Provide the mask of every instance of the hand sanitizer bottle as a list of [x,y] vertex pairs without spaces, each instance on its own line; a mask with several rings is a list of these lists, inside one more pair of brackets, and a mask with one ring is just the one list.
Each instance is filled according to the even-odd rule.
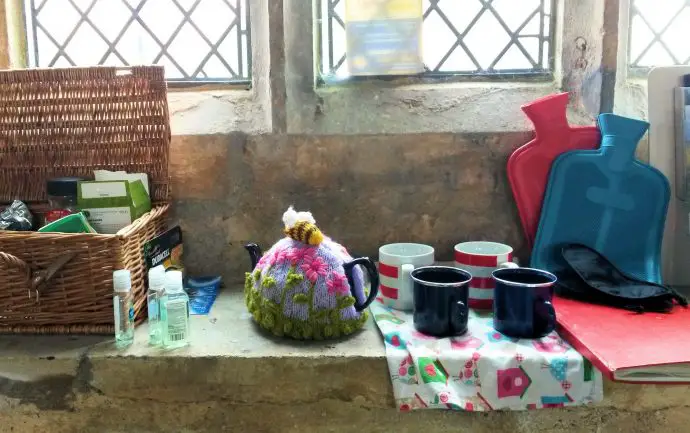
[[134,335],[134,311],[131,293],[131,276],[129,270],[115,270],[113,274],[114,295],[113,300],[114,305],[115,333],[116,347],[122,349],[128,347],[133,343]]
[[189,299],[183,288],[182,279],[182,273],[179,271],[167,271],[165,277],[165,291],[161,301],[161,322],[163,337],[163,346],[167,349],[171,349],[185,346],[189,344],[190,333],[189,324]]
[[163,338],[161,330],[160,309],[160,302],[164,293],[165,277],[165,270],[164,266],[160,265],[149,270],[148,277],[149,283],[147,295],[148,318],[149,334],[149,344],[153,346],[159,346],[163,343]]

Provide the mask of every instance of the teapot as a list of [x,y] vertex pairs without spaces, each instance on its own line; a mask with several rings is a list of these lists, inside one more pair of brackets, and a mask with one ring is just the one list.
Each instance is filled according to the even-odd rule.
[[[246,274],[244,292],[246,306],[258,325],[276,335],[302,340],[317,339],[332,339],[351,334],[360,329],[366,321],[368,316],[365,310],[377,296],[379,281],[377,269],[373,261],[366,257],[353,258],[343,246],[324,235],[316,225],[310,212],[296,212],[291,206],[283,216],[285,237],[277,242],[264,254],[256,243],[244,245],[250,256],[252,271]],[[360,264],[367,273],[370,283],[369,293],[366,295],[365,278]]]

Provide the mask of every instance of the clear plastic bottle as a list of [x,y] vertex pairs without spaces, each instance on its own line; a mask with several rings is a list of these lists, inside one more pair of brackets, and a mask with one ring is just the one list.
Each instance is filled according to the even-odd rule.
[[147,295],[148,320],[149,332],[149,344],[153,346],[159,346],[163,343],[163,338],[161,330],[160,303],[161,299],[164,294],[165,278],[166,273],[164,266],[160,265],[149,270],[148,277],[148,283],[149,283]]
[[116,346],[121,349],[129,346],[133,343],[134,335],[134,311],[131,293],[131,276],[129,270],[117,270],[113,272],[114,297],[113,295],[115,327],[115,334]]
[[163,335],[163,346],[167,349],[171,349],[185,346],[189,344],[190,338],[189,313],[189,299],[183,288],[182,275],[181,271],[167,271],[165,277],[165,291],[161,300],[161,327]]

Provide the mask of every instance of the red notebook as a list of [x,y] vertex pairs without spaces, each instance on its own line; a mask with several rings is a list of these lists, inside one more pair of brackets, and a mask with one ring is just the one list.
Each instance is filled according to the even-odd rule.
[[637,314],[633,312],[561,298],[555,298],[554,305],[556,309],[559,334],[604,374],[614,381],[642,383],[690,383],[690,308],[676,307],[670,314],[656,313]]

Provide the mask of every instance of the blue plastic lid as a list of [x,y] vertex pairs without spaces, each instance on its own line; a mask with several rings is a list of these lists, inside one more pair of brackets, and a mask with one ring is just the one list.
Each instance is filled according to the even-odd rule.
[[683,76],[683,87],[690,87],[690,74],[687,74]]

